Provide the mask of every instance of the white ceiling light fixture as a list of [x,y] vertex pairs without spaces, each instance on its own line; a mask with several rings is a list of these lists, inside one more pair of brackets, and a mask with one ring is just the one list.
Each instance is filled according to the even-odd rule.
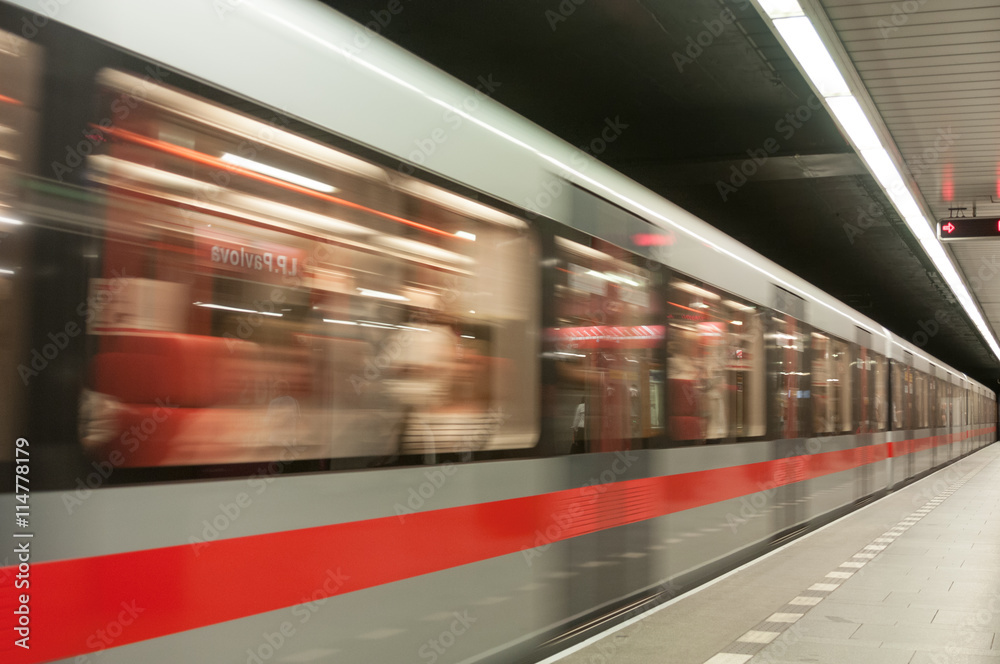
[[853,91],[846,80],[860,81],[849,58],[836,48],[830,49],[816,30],[818,24],[833,44],[835,32],[817,2],[806,0],[801,4],[796,0],[756,0],[761,12],[771,20],[773,30],[778,34],[804,74],[823,99],[824,103],[954,294],[994,354],[1000,359],[1000,345],[966,286],[949,254],[945,251],[933,230],[932,215],[925,214],[919,190],[909,185],[894,157],[895,145],[888,133],[882,130],[876,111],[870,107],[867,111],[861,100],[866,99],[866,92],[859,83],[859,89]]
[[851,91],[840,70],[834,61],[809,18],[805,16],[774,19],[773,24],[795,56],[809,78],[817,88],[823,97],[851,95]]
[[804,13],[797,0],[760,0],[760,4],[766,15],[773,19],[786,17],[799,16],[803,16]]

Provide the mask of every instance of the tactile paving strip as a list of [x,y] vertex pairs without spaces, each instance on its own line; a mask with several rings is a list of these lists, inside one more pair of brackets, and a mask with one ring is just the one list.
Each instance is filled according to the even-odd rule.
[[803,591],[775,612],[749,630],[720,652],[707,660],[704,664],[745,664],[799,620],[810,610],[875,558],[901,535],[922,519],[986,466],[980,466],[950,486],[857,552],[853,556]]

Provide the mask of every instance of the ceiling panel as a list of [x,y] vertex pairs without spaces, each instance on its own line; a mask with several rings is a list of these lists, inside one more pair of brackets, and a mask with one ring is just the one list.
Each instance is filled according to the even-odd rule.
[[[922,0],[918,3],[874,2],[862,0],[822,0],[825,10],[931,210],[939,219],[951,216],[950,208],[966,207],[965,216],[1000,214],[1000,204],[992,203],[1000,194],[1000,98],[1000,5],[994,0]],[[1000,240],[979,240],[950,243],[949,247],[994,331],[1000,329]]]

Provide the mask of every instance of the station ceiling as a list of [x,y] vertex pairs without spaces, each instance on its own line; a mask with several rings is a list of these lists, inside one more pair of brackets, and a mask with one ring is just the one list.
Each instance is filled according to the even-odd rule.
[[[574,145],[589,147],[609,121],[622,127],[621,135],[593,156],[674,202],[946,362],[994,388],[1000,388],[1000,367],[929,259],[749,0],[569,0],[507,1],[324,0],[328,4],[473,87],[491,77],[496,100]],[[893,3],[858,0],[822,0],[825,9],[933,213],[945,218],[953,207],[977,208],[978,215],[1000,214],[996,201],[1000,158],[1000,119],[994,110],[1000,93],[1000,10],[995,0],[913,0]],[[977,241],[961,247],[960,265],[993,328],[1000,328],[1000,242]],[[997,259],[991,278],[974,282],[975,273]]]

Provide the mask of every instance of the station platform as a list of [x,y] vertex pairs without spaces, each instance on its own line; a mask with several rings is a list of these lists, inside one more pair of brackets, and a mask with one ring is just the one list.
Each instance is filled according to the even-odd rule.
[[821,528],[719,578],[545,660],[542,664],[651,664],[788,664],[1000,664],[1000,445],[994,444]]

